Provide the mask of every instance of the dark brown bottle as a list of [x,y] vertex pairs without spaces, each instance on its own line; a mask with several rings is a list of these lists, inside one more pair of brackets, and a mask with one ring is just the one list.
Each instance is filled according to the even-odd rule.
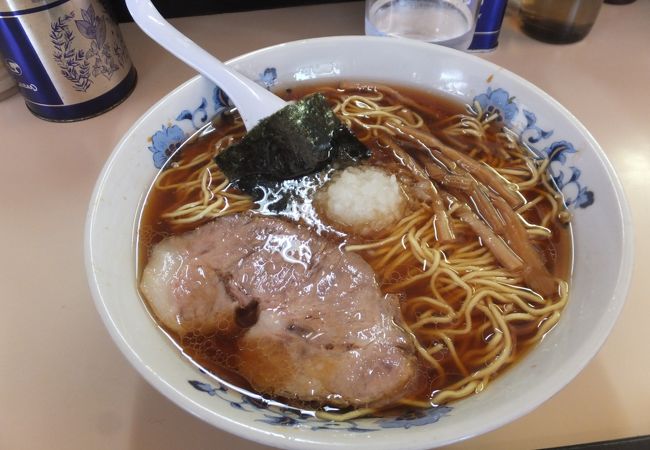
[[599,13],[603,0],[521,0],[520,15],[522,30],[528,35],[540,41],[557,44],[573,43],[581,40],[589,33]]

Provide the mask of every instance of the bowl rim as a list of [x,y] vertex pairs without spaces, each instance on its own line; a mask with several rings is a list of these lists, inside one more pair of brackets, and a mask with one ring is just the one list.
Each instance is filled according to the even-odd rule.
[[[267,53],[275,52],[282,48],[330,44],[344,45],[351,41],[380,41],[384,44],[420,48],[428,51],[452,54],[457,58],[481,65],[495,72],[504,73],[540,97],[565,116],[587,140],[606,173],[619,207],[622,234],[621,259],[610,303],[610,319],[599,322],[598,339],[592,339],[582,353],[565,366],[561,381],[546,384],[546,390],[537,390],[534,400],[486,425],[457,438],[428,442],[421,439],[400,443],[401,448],[408,449],[428,448],[463,441],[496,429],[531,412],[560,391],[577,376],[599,351],[610,334],[625,303],[632,275],[634,256],[634,240],[631,214],[621,181],[601,147],[582,123],[561,104],[544,91],[529,81],[501,66],[464,52],[413,40],[363,36],[332,36],[320,38],[303,39],[277,44],[252,51],[228,60],[226,64],[231,66]],[[99,198],[103,192],[114,165],[126,144],[146,120],[164,102],[200,79],[202,75],[195,75],[156,101],[129,129],[115,146],[102,169],[92,192],[84,230],[84,254],[86,273],[92,296],[97,310],[111,337],[122,353],[148,383],[184,410],[217,428],[248,440],[262,444],[294,449],[359,448],[360,442],[331,440],[331,434],[323,434],[323,439],[314,440],[287,436],[287,432],[273,433],[231,418],[198,404],[168,383],[148,366],[119,330],[104,299],[94,272],[93,245],[93,227],[96,213],[100,207]],[[373,449],[394,449],[394,442],[388,440],[383,443],[372,442]]]

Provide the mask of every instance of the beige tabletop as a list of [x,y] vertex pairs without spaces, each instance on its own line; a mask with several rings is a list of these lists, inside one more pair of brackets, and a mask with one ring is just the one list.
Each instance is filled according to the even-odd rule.
[[[221,432],[178,408],[145,382],[113,344],[96,311],[86,281],[83,257],[83,232],[85,215],[94,182],[114,145],[139,116],[167,92],[193,75],[192,71],[148,39],[131,23],[121,26],[140,78],[136,89],[123,105],[97,118],[70,124],[48,123],[31,116],[17,94],[0,104],[0,449],[157,449],[230,449],[259,450],[267,448]],[[621,177],[632,210],[636,237],[636,262],[627,303],[607,343],[583,372],[560,393],[533,412],[503,428],[451,448],[472,449],[528,449],[650,434],[650,304],[644,279],[650,274],[650,81],[650,0],[640,0],[628,6],[605,5],[591,34],[581,43],[564,46],[546,45],[522,35],[512,18],[507,18],[497,51],[480,55],[528,79],[565,105],[596,137]],[[357,2],[178,19],[173,21],[178,28],[223,60],[270,44],[310,37],[363,33],[363,3]]]

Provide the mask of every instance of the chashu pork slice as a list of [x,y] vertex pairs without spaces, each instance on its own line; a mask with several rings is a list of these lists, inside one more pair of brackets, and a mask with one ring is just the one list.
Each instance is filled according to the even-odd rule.
[[181,335],[188,332],[220,333],[236,338],[239,351],[234,369],[260,393],[292,400],[344,407],[378,407],[392,403],[407,394],[414,385],[417,373],[417,362],[411,337],[400,327],[402,321],[396,296],[382,294],[370,266],[358,255],[341,250],[338,245],[313,234],[310,229],[278,218],[240,214],[217,219],[183,235],[167,238],[155,246],[143,273],[140,289],[158,319],[168,328]]

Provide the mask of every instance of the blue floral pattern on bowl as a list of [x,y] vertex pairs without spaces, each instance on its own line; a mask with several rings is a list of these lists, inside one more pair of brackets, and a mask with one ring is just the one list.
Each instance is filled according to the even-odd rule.
[[[534,113],[525,109],[504,89],[488,87],[485,92],[474,97],[473,103],[478,103],[484,113],[497,114],[500,121],[517,133],[520,140],[539,159],[549,158],[548,169],[551,177],[563,194],[567,207],[585,208],[594,203],[594,193],[581,183],[581,171],[571,164],[568,155],[578,153],[573,144],[565,140],[551,140],[554,131],[540,126]],[[404,429],[436,423],[452,411],[450,406],[441,406],[424,409],[407,409],[398,416],[390,417],[372,417],[342,422],[322,420],[292,408],[272,406],[261,400],[241,393],[211,379],[211,383],[197,380],[188,380],[189,384],[197,390],[226,402],[234,409],[262,415],[257,421],[273,426],[307,428],[313,430],[341,430],[364,433],[390,428],[400,428]],[[183,109],[175,117],[175,123],[164,125],[152,134],[149,149],[152,153],[155,167],[160,169],[183,141],[206,124],[210,118],[227,108],[232,108],[233,104],[220,88],[214,87],[210,103],[204,96],[197,102],[197,106]],[[277,69],[268,67],[259,76],[257,82],[269,89],[277,82]],[[518,122],[524,125],[517,130]]]
[[[152,154],[154,166],[158,169],[162,168],[167,160],[172,156],[179,146],[183,142],[195,132],[208,123],[209,119],[227,109],[232,109],[234,105],[224,92],[216,85],[212,90],[211,103],[204,96],[199,100],[196,106],[183,109],[175,116],[174,123],[163,124],[160,129],[151,135],[150,139],[152,144],[148,147]],[[269,89],[277,83],[277,72],[275,68],[266,68],[259,76],[258,83]]]
[[261,400],[235,391],[220,383],[213,384],[196,380],[188,380],[189,384],[197,390],[227,402],[233,409],[254,413],[262,412],[263,418],[256,419],[256,421],[276,426],[284,427],[307,428],[313,431],[322,430],[340,430],[351,432],[366,433],[391,428],[400,428],[407,429],[414,427],[428,425],[437,422],[453,410],[448,406],[439,406],[426,409],[410,408],[396,416],[376,417],[368,417],[361,420],[332,421],[315,418],[296,409],[285,407],[272,406]]
[[[478,103],[485,114],[498,114],[498,119],[518,134],[519,140],[534,154],[537,159],[549,159],[548,171],[557,187],[563,194],[565,205],[569,208],[585,208],[594,203],[594,193],[581,183],[580,177],[581,173],[578,168],[569,164],[568,154],[574,154],[578,151],[573,144],[565,140],[551,140],[554,130],[544,129],[538,124],[537,116],[532,112],[521,107],[516,103],[515,98],[502,88],[494,89],[488,87],[486,92],[474,97],[474,103]],[[523,129],[517,131],[515,123],[525,123]]]
[[501,89],[492,90],[489,86],[486,92],[479,95],[474,98],[474,102],[479,103],[483,112],[489,115],[496,114],[498,115],[498,120],[502,121],[505,125],[510,126],[512,121],[519,111],[518,106],[505,90]]
[[151,138],[152,145],[148,147],[152,154],[154,165],[157,168],[161,168],[164,164],[173,154],[186,139],[186,134],[178,125],[165,126],[163,125],[160,130],[155,132]]

